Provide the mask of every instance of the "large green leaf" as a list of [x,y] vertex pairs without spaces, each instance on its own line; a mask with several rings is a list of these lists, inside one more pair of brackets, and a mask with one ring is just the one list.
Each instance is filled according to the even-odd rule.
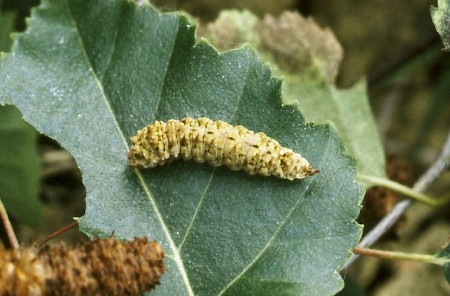
[[43,209],[38,197],[39,187],[39,180],[40,160],[37,153],[36,146],[36,131],[22,120],[21,116],[17,109],[11,106],[0,106],[0,197],[4,203],[7,210],[13,217],[26,224],[33,226],[40,222]]
[[[0,66],[0,103],[13,103],[20,109],[27,121],[38,129],[61,143],[75,158],[82,172],[87,192],[86,213],[80,220],[81,229],[90,235],[113,235],[126,239],[138,236],[146,236],[160,241],[166,251],[168,270],[156,292],[162,295],[243,295],[247,294],[296,295],[323,295],[336,293],[344,285],[336,271],[345,261],[362,233],[356,222],[363,191],[355,180],[356,170],[354,162],[346,156],[339,139],[331,127],[306,124],[295,106],[281,106],[280,81],[271,77],[270,69],[261,63],[253,51],[246,49],[231,51],[220,55],[206,42],[195,43],[194,27],[180,14],[160,14],[146,4],[140,6],[128,1],[81,0],[59,1],[43,1],[39,9],[34,10],[27,31],[17,37],[11,54],[3,56]],[[303,180],[291,181],[268,177],[247,176],[243,173],[189,162],[177,162],[165,167],[140,171],[130,168],[127,161],[128,137],[155,119],[205,116],[243,125],[251,129],[265,132],[306,157],[322,173]]]
[[431,7],[431,13],[432,19],[437,31],[440,35],[442,39],[444,46],[444,50],[449,51],[450,49],[450,0],[438,0],[438,7]]

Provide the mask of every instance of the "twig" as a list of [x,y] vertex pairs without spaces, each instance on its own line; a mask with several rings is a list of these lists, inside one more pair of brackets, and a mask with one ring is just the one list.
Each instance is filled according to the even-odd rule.
[[5,208],[0,198],[0,217],[4,225],[5,231],[8,237],[11,247],[17,250],[20,246],[12,226]]
[[47,177],[59,173],[69,171],[73,171],[78,170],[76,163],[72,157],[68,152],[62,150],[53,151],[45,152],[42,157],[44,165],[44,167],[41,173],[42,177]]
[[[406,82],[404,81],[396,82],[396,86],[386,98],[379,113],[377,117],[377,121],[380,133],[380,135],[386,135],[388,131],[392,124],[395,112],[400,105],[401,101],[404,97],[405,90],[404,90]],[[382,141],[384,142],[387,140],[383,137]]]
[[[412,203],[412,200],[408,199],[400,202],[394,207],[392,211],[387,214],[360,242],[357,247],[360,248],[364,248],[372,246],[378,239],[392,227]],[[445,170],[447,161],[450,156],[450,133],[449,133],[440,155],[430,168],[417,180],[413,187],[414,191],[422,192]],[[350,257],[341,270],[343,272],[360,256],[355,254]]]
[[78,226],[78,221],[77,223],[76,221],[72,223],[63,227],[52,233],[47,236],[43,239],[34,243],[35,247],[39,247],[46,243],[50,240],[56,237],[69,230]]

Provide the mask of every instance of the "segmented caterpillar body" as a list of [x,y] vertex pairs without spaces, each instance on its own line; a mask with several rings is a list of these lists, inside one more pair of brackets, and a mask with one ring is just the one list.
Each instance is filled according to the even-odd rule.
[[131,166],[142,168],[150,168],[163,165],[175,159],[193,160],[200,163],[206,162],[214,166],[226,166],[233,170],[242,170],[251,175],[257,174],[265,176],[270,175],[290,180],[299,179],[318,173],[318,169],[313,169],[305,158],[289,149],[281,146],[277,141],[260,132],[256,133],[241,126],[235,126],[219,120],[215,121],[204,117],[196,119],[186,118],[179,120],[172,119],[166,122],[157,121],[139,131],[136,136],[131,137],[132,146],[128,154]]

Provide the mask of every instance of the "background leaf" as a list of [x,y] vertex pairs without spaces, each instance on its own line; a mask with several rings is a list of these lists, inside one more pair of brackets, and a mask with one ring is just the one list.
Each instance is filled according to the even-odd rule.
[[[73,1],[46,1],[33,12],[27,31],[17,37],[12,54],[2,57],[0,68],[0,103],[12,103],[18,106],[27,121],[44,133],[55,139],[74,156],[82,172],[87,192],[86,213],[79,221],[83,231],[90,235],[115,235],[126,240],[141,235],[160,240],[166,252],[168,269],[156,293],[166,295],[196,294],[200,295],[291,294],[322,295],[335,293],[342,288],[342,281],[336,271],[343,264],[361,235],[361,229],[354,221],[358,214],[363,191],[355,179],[355,164],[346,156],[335,132],[327,126],[306,124],[295,106],[281,106],[280,83],[249,49],[231,51],[220,55],[206,42],[195,43],[194,26],[183,16],[176,14],[160,14],[147,5],[138,6],[128,1]],[[151,170],[140,171],[130,168],[127,160],[128,138],[140,128],[156,119],[163,119],[204,116],[243,125],[253,130],[265,132],[306,157],[321,171],[320,175],[294,182],[272,178],[248,176],[243,173],[187,162],[176,162],[169,166]]]
[[[9,12],[1,11],[0,9],[0,51],[5,51],[9,50],[12,40],[10,36],[10,34],[13,30],[14,21],[15,15],[13,12]],[[1,5],[1,0],[0,3]]]
[[38,197],[40,161],[36,149],[36,145],[37,135],[34,129],[22,120],[21,116],[17,109],[12,106],[0,106],[0,196],[8,212],[16,219],[31,226],[36,226],[40,221],[42,214],[43,207]]
[[446,51],[450,50],[450,0],[438,0],[438,7],[431,7],[431,13],[432,19],[437,31],[440,35]]
[[[307,120],[319,123],[332,122],[338,131],[346,148],[347,152],[357,160],[358,173],[364,175],[386,178],[385,171],[385,157],[383,148],[367,97],[366,83],[362,81],[350,89],[342,90],[337,89],[334,85],[324,84],[324,81],[316,75],[298,75],[285,77],[286,84],[283,90],[283,94],[286,100],[290,99],[298,102],[299,106]],[[365,185],[370,186],[369,182]]]
[[255,45],[259,53],[268,61],[275,65],[272,69],[285,79],[282,88],[283,101],[287,103],[298,102],[298,106],[307,121],[312,121],[316,123],[333,123],[341,138],[348,153],[356,159],[359,174],[368,175],[385,178],[385,154],[368,100],[366,85],[363,81],[348,89],[340,90],[334,84],[343,54],[343,50],[331,31],[319,27],[313,19],[303,17],[297,13],[285,12],[277,19],[267,15],[262,21],[247,11],[241,12],[232,10],[221,13],[218,19],[213,23],[207,25],[202,34],[209,38],[222,49],[226,49],[247,42]]

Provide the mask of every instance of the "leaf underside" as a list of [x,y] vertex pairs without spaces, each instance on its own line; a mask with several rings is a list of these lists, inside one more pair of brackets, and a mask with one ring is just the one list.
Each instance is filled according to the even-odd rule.
[[450,0],[438,0],[438,7],[431,7],[431,13],[432,19],[437,31],[441,37],[442,41],[444,45],[444,51],[450,51]]
[[[206,42],[196,43],[194,26],[181,14],[160,14],[147,4],[139,6],[129,1],[78,0],[60,1],[44,1],[32,14],[27,32],[17,36],[11,53],[2,58],[0,66],[0,103],[14,104],[19,108],[25,119],[41,132],[55,139],[73,155],[81,169],[86,190],[86,214],[79,219],[81,230],[92,236],[108,236],[112,234],[124,240],[143,235],[160,241],[165,250],[168,269],[155,293],[162,295],[233,295],[260,294],[289,295],[293,294],[312,295],[334,294],[342,288],[342,281],[336,272],[349,256],[349,251],[361,236],[361,229],[355,222],[363,192],[355,179],[356,171],[354,162],[346,156],[340,140],[330,127],[306,124],[295,106],[281,106],[280,83],[250,49],[233,50],[220,55]],[[221,167],[216,168],[203,164],[178,161],[164,167],[139,171],[128,166],[127,155],[130,143],[128,138],[139,129],[155,120],[203,116],[243,125],[252,130],[264,132],[308,159],[321,173],[312,177],[292,182],[275,178],[250,176]]]

